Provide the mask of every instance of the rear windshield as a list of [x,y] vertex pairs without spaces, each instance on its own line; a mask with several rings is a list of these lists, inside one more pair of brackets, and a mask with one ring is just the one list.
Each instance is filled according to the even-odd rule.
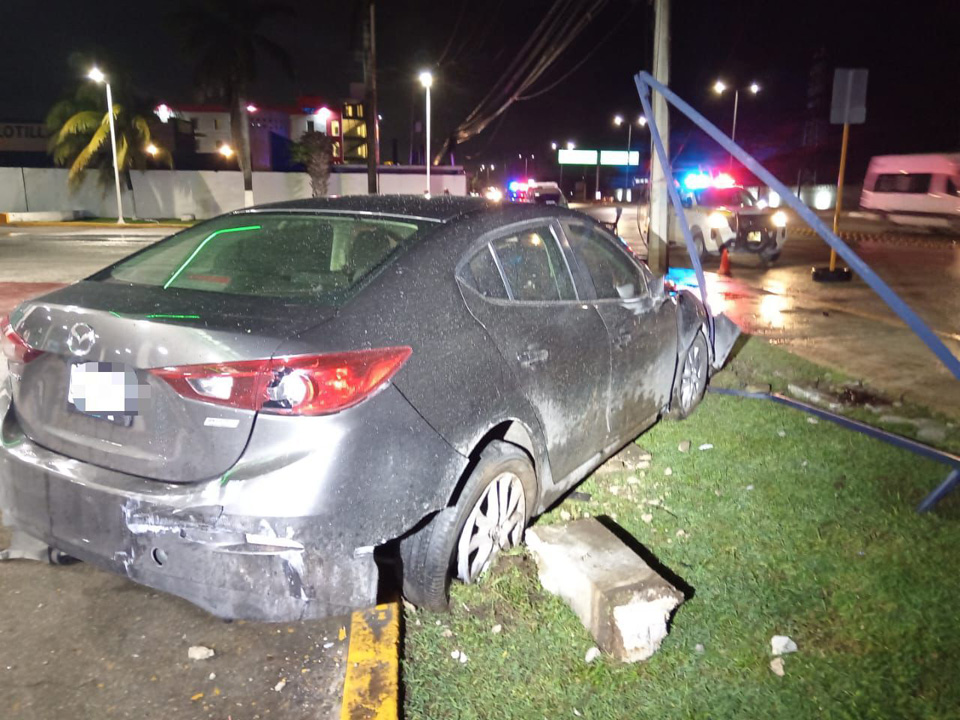
[[247,296],[312,299],[335,304],[368,276],[385,265],[398,249],[415,241],[415,237],[428,222],[329,214],[257,214],[221,217],[171,236],[99,273],[92,280],[110,281]]

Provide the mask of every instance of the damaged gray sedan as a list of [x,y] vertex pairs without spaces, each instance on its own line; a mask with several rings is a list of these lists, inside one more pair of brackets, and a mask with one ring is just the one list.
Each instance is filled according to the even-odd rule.
[[470,582],[484,572],[498,550],[517,544],[528,522],[664,414],[686,415],[700,402],[713,361],[704,306],[689,292],[671,292],[597,223],[581,214],[553,206],[486,204],[463,198],[360,197],[283,203],[228,214],[171,236],[74,285],[24,303],[2,322],[3,350],[11,371],[0,392],[0,504],[5,524],[77,558],[186,599],[221,617],[280,621],[342,613],[375,602],[384,567],[400,567],[404,595],[418,606],[444,607],[451,577]]

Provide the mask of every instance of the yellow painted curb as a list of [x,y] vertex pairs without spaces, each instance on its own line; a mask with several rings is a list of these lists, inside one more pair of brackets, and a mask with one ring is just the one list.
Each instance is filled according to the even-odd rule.
[[350,638],[340,720],[397,720],[399,709],[399,663],[400,611],[399,603],[390,603],[354,612],[351,617]]

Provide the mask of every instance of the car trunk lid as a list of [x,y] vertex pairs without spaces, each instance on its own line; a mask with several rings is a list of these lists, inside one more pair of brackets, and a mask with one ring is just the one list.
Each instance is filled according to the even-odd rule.
[[[290,335],[328,320],[336,311],[326,306],[295,304],[277,298],[249,297],[104,282],[82,282],[25,304],[13,317],[18,332],[29,345],[44,353],[24,366],[14,386],[14,404],[19,422],[30,439],[56,452],[109,469],[169,482],[189,482],[216,478],[228,470],[241,456],[253,428],[256,412],[185,398],[148,370],[158,368],[270,358],[280,343]],[[82,366],[95,368],[140,387],[126,405],[137,414],[98,412],[77,399],[77,380],[70,381]]]

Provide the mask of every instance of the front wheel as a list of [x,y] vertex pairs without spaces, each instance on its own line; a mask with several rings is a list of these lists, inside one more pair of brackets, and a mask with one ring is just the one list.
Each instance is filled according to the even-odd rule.
[[488,569],[499,551],[519,545],[536,503],[536,482],[534,468],[528,456],[519,447],[500,441],[493,441],[484,448],[460,495],[458,502],[435,515],[427,525],[401,542],[400,550],[403,567],[403,595],[413,604],[433,610],[447,609],[450,581],[453,576],[465,583],[472,583]]
[[708,354],[706,342],[702,334],[698,334],[687,350],[682,359],[674,389],[673,401],[669,417],[673,419],[685,419],[696,409],[703,397],[706,389],[708,373]]

